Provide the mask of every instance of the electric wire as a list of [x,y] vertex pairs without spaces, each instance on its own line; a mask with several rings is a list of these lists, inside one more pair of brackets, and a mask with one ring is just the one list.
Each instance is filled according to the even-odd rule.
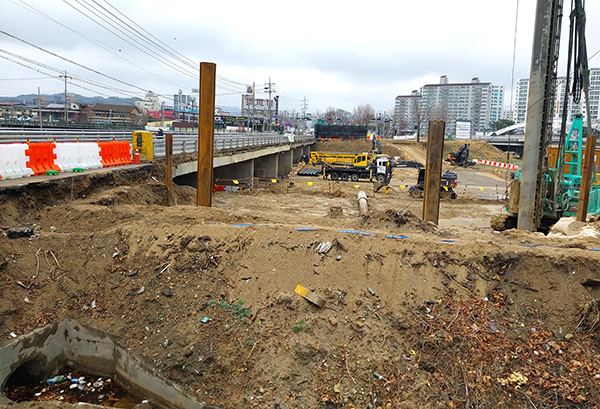
[[[145,67],[125,58],[122,54],[124,54],[135,60],[136,57],[124,51],[117,53],[111,50],[109,46],[69,27],[63,24],[32,6],[28,4],[23,0],[19,1],[26,6],[17,3],[13,0],[7,0],[10,2],[33,13],[51,21],[72,32],[84,39],[101,48],[113,55],[124,61],[128,64],[140,69],[164,81],[172,84],[180,88],[186,88],[168,79],[161,76]],[[152,63],[143,61],[145,64],[159,68],[158,66]]]
[[[110,33],[143,53],[152,57],[152,50],[144,45],[138,45],[133,43],[135,42],[139,44],[139,41],[134,39],[133,42],[112,30],[105,25],[91,17],[81,10],[65,0],[62,1],[78,12]],[[158,61],[172,69],[188,77],[195,79],[194,74],[184,70],[162,58],[159,58]],[[82,4],[80,0],[74,0],[79,4],[88,9],[92,13],[97,16],[108,24],[121,32],[124,32],[114,24],[106,19],[106,17],[99,15],[95,10],[91,10],[89,6]],[[127,36],[131,38],[131,35],[125,34]]]

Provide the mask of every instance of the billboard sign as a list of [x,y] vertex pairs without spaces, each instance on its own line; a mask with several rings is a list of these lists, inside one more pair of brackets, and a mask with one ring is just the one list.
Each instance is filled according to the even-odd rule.
[[471,123],[469,122],[460,121],[456,121],[456,130],[455,135],[457,139],[470,139],[471,137]]

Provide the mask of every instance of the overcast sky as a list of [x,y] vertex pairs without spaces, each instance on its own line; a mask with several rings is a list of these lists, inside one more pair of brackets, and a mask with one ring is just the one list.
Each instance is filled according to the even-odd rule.
[[[392,111],[395,96],[408,94],[426,84],[438,83],[440,75],[448,75],[450,82],[470,82],[476,75],[482,81],[506,86],[506,105],[510,104],[513,51],[517,0],[435,0],[367,2],[316,1],[286,2],[277,1],[135,0],[0,0],[0,89],[1,96],[35,93],[50,94],[64,92],[64,81],[58,77],[65,69],[70,77],[67,91],[88,96],[101,95],[142,97],[147,89],[168,97],[182,89],[185,94],[198,87],[197,65],[203,61],[217,63],[217,105],[240,106],[245,86],[256,82],[257,99],[266,97],[263,90],[270,77],[280,98],[280,109],[301,111],[304,97],[308,103],[307,112],[324,111],[330,106],[350,111],[358,105],[370,104],[378,111]],[[518,14],[515,80],[529,77],[536,0],[519,0]],[[586,2],[588,53],[590,57],[600,50],[600,0]],[[559,75],[566,72],[568,18],[564,18]],[[600,53],[590,60],[590,67],[600,67]],[[10,37],[11,35],[56,55],[56,57]]]

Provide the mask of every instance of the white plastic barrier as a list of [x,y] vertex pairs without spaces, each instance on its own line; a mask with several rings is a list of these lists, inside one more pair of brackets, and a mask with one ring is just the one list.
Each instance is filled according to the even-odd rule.
[[35,173],[25,164],[29,161],[29,157],[24,153],[28,148],[28,144],[0,144],[0,175],[4,179],[11,179],[24,177],[33,175]]
[[82,162],[83,159],[80,155],[81,149],[76,146],[80,143],[68,142],[64,143],[56,143],[55,153],[57,157],[54,163],[59,166],[62,171],[71,171],[77,167],[78,162]]
[[85,142],[77,144],[80,145],[82,160],[81,167],[79,162],[77,167],[85,169],[97,169],[103,167],[101,162],[100,149],[98,143],[94,142]]

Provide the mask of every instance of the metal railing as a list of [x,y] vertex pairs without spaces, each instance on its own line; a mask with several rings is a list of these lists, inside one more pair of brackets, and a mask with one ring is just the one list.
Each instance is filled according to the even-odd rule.
[[[69,142],[124,141],[132,141],[132,131],[108,130],[45,130],[25,130],[18,128],[0,128],[0,143],[53,142]],[[215,133],[214,148],[215,152],[225,154],[231,152],[237,152],[264,147],[297,144],[308,144],[315,141],[314,136],[306,135],[294,135],[294,142],[290,142],[287,136],[271,133],[247,133],[243,134]],[[198,151],[198,133],[178,131],[173,133],[173,148],[174,154],[192,154]],[[165,136],[153,136],[154,156],[160,157],[165,156],[166,149],[165,144]]]

